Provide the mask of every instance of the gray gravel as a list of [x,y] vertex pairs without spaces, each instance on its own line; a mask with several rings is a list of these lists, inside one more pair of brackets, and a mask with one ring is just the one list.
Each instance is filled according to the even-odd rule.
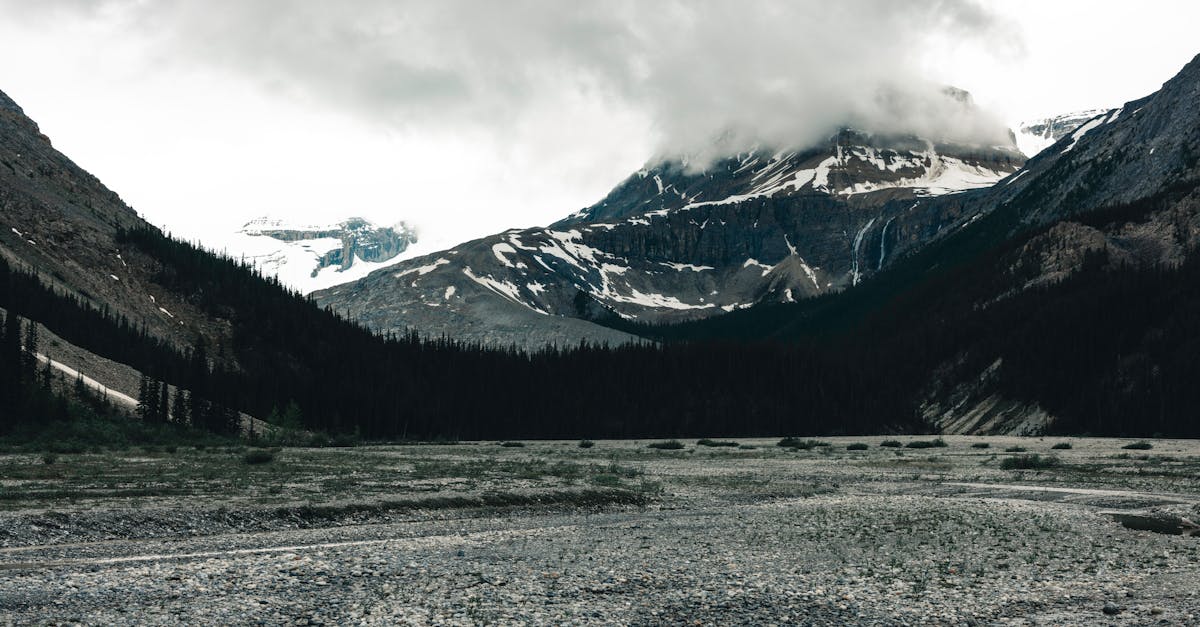
[[[1143,507],[1148,495],[1114,486],[1075,489],[1058,480],[1054,491],[1010,473],[1005,481],[887,480],[861,469],[862,481],[840,483],[836,489],[795,497],[761,496],[762,483],[726,483],[705,490],[689,479],[707,468],[716,474],[729,467],[727,458],[702,453],[647,459],[648,473],[666,480],[665,492],[648,506],[612,506],[592,509],[534,508],[416,511],[389,518],[357,519],[330,526],[238,532],[18,546],[0,549],[0,623],[33,624],[593,624],[675,625],[696,624],[933,625],[1050,624],[1198,624],[1200,607],[1196,583],[1200,565],[1200,538],[1126,529],[1101,512],[1115,503]],[[815,455],[799,458],[773,451],[742,466],[778,464],[777,475],[848,466]],[[960,479],[975,477],[982,452],[955,463]],[[1194,512],[1194,494],[1179,492],[1177,502],[1156,507]],[[21,514],[0,518],[0,527],[22,524]]]

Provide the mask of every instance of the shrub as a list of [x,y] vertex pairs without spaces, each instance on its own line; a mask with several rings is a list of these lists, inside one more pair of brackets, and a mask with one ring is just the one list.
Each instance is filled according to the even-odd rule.
[[742,450],[754,450],[758,448],[757,446],[749,444],[741,444],[738,448]]
[[1153,448],[1152,444],[1144,440],[1132,443],[1123,446],[1122,449],[1133,450],[1148,450]]
[[592,448],[595,445],[593,441],[584,439],[579,442],[578,445],[579,448],[588,449]]
[[699,446],[714,447],[738,447],[740,443],[733,441],[720,441],[706,438],[698,441],[697,443]]
[[865,443],[853,443],[846,446],[846,450],[858,451],[863,450],[868,450],[869,446]]
[[948,444],[940,437],[934,440],[924,441],[918,440],[912,441],[905,445],[908,448],[920,449],[948,447]]
[[522,447],[526,446],[524,442],[516,441],[505,441],[500,443],[500,446],[505,447]]
[[1061,464],[1060,459],[1052,455],[1044,456],[1036,454],[1027,454],[1025,455],[1018,455],[1006,458],[1001,463],[1001,468],[1008,470],[1045,469],[1057,467]]
[[828,442],[810,439],[804,440],[792,437],[787,437],[780,440],[776,446],[798,449],[809,450],[819,447],[828,447],[832,445]]
[[881,442],[879,446],[883,447],[892,448],[899,448],[903,445],[900,441],[896,440],[885,440]]
[[58,459],[56,453],[49,452],[42,455],[41,458],[42,462],[46,465],[52,465],[56,463]]
[[1013,446],[1005,448],[1005,452],[1014,453],[1021,453],[1026,452],[1026,448],[1019,446]]
[[1055,444],[1050,448],[1053,450],[1068,450],[1073,448],[1072,444],[1068,442],[1060,442]]
[[986,442],[976,442],[971,445],[972,448],[979,449],[986,449],[990,448],[990,443]]
[[648,448],[663,450],[677,450],[685,448],[684,444],[676,440],[668,440],[664,441],[652,442],[648,444]]
[[244,454],[242,458],[243,463],[250,465],[255,465],[268,463],[273,461],[275,457],[275,452],[268,449],[252,449]]

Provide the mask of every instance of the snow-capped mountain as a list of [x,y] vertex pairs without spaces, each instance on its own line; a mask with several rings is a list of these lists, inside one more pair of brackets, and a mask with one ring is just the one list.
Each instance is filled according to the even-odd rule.
[[[586,321],[618,316],[635,322],[658,323],[708,316],[770,302],[787,302],[842,289],[883,268],[892,259],[931,240],[943,230],[971,218],[963,203],[970,190],[987,187],[1017,171],[1026,160],[1012,141],[1005,145],[936,141],[910,135],[877,135],[845,128],[821,145],[780,149],[761,147],[698,167],[681,157],[656,159],[615,187],[603,200],[546,228],[513,230],[466,243],[440,253],[406,261],[358,281],[315,293],[316,300],[383,332],[415,328],[424,333],[495,343],[530,346],[586,340],[621,341],[630,337]],[[1012,136],[1005,128],[989,136]]]
[[364,277],[371,272],[386,267],[423,252],[415,248],[418,241],[416,230],[403,222],[390,226],[378,226],[362,218],[350,218],[334,224],[320,225],[303,225],[264,216],[248,222],[234,233],[203,239],[206,246],[259,268],[265,275],[277,277],[282,283],[303,293],[308,293]]
[[1029,157],[1033,157],[1065,136],[1071,133],[1084,123],[1110,110],[1104,109],[1093,109],[1026,121],[1016,124],[1016,141],[1020,150]]

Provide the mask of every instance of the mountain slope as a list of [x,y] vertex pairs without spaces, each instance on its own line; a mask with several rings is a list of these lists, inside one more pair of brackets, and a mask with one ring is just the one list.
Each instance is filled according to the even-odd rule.
[[313,294],[316,300],[381,332],[399,332],[409,328],[471,340],[536,347],[546,341],[620,341],[627,339],[589,322],[620,319],[642,323],[663,323],[711,316],[764,303],[792,302],[854,285],[898,257],[971,218],[968,190],[986,187],[1016,171],[1025,160],[1015,147],[929,141],[908,135],[882,136],[842,129],[825,146],[783,150],[756,149],[695,169],[685,159],[658,159],[617,186],[604,200],[547,228],[516,230],[465,243],[445,252],[407,261],[358,281]]
[[823,340],[877,346],[873,359],[904,364],[894,375],[917,393],[914,408],[940,429],[957,432],[1088,431],[1107,433],[1196,433],[1200,426],[1189,418],[1198,399],[1190,380],[1197,368],[1200,255],[1200,60],[1198,56],[1157,93],[1094,117],[1029,161],[1023,171],[972,199],[981,218],[956,233],[900,261],[875,280],[846,293],[801,304],[754,309],[714,319],[643,332],[666,338]]
[[151,278],[157,270],[152,261],[115,243],[117,230],[142,227],[146,223],[114,193],[51,146],[50,141],[13,101],[0,92],[0,255],[16,267],[37,272],[46,283],[146,327],[153,334],[186,347],[197,332],[216,340],[228,331],[223,325],[199,312],[184,295],[171,293],[155,286]]

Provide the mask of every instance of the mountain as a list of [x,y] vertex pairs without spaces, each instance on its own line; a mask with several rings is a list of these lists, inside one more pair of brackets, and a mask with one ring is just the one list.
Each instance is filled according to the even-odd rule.
[[1063,137],[1071,133],[1084,123],[1097,116],[1109,112],[1103,109],[1096,109],[1076,112],[1021,122],[1016,125],[1016,141],[1019,148],[1026,155],[1033,156],[1055,143]]
[[982,433],[1092,432],[1097,433],[1197,433],[1200,426],[1192,417],[1200,396],[1193,381],[1200,345],[1200,177],[1200,60],[1197,56],[1157,93],[1095,116],[1035,156],[1017,174],[971,198],[975,221],[897,263],[875,279],[844,294],[794,305],[760,308],[650,332],[663,339],[810,341],[871,346],[870,362],[901,365],[888,371],[889,382],[915,391],[908,403],[939,431]]
[[403,222],[390,226],[378,226],[362,218],[352,218],[330,225],[297,225],[283,220],[263,217],[245,224],[241,229],[224,237],[204,238],[205,246],[238,258],[259,269],[266,275],[277,277],[284,284],[305,294],[361,278],[373,271],[396,263],[417,251],[418,236],[415,229]]
[[[618,342],[632,339],[593,322],[668,323],[722,314],[764,303],[790,302],[844,289],[879,271],[894,259],[926,244],[940,233],[971,218],[968,190],[983,189],[1016,172],[1024,162],[1007,129],[995,128],[989,136],[1009,138],[1005,144],[993,145],[841,129],[822,145],[787,149],[759,147],[702,165],[685,157],[657,158],[614,188],[603,200],[546,228],[514,230],[465,243],[443,252],[408,260],[358,281],[314,293],[316,301],[383,333],[412,328],[433,336],[444,334],[467,340],[535,347],[547,342],[574,343],[580,340]],[[957,92],[947,95],[974,112],[970,99]]]
[[37,273],[43,282],[86,303],[107,310],[145,328],[151,334],[181,346],[190,345],[197,332],[215,341],[227,335],[225,327],[198,310],[186,294],[170,293],[152,282],[158,269],[152,260],[126,248],[116,240],[119,230],[141,228],[148,225],[112,191],[53,147],[50,141],[16,103],[0,91],[0,257],[16,268]]

